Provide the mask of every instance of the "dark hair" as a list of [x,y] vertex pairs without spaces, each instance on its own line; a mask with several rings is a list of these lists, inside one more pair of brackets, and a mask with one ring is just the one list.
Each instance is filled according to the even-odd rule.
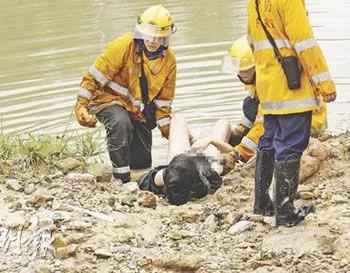
[[[222,181],[218,174],[211,169],[211,165],[207,157],[203,155],[192,155],[180,154],[173,159],[165,169],[163,176],[165,184],[165,195],[170,203],[176,205],[184,204],[192,198],[201,198],[205,196],[210,192],[211,192],[212,186],[215,188],[214,191],[221,185]],[[211,181],[213,177],[213,185],[211,185]]]

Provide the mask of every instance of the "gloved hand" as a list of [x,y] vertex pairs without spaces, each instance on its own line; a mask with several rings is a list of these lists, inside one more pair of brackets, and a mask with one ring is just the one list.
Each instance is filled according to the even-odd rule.
[[237,162],[236,151],[232,151],[232,152],[225,154],[224,155],[224,166],[222,175],[225,175],[232,171],[234,169],[235,165]]
[[326,103],[333,102],[336,98],[337,94],[336,96],[336,92],[335,92],[328,94],[324,95],[324,99]]
[[97,122],[96,118],[88,112],[87,104],[85,102],[83,98],[78,97],[77,104],[76,102],[75,109],[75,113],[77,120],[78,121],[80,125],[87,127],[95,127]]
[[241,141],[244,136],[248,133],[250,129],[244,125],[242,124],[237,124],[236,127],[233,128],[231,134],[229,141],[229,144],[233,146],[234,147],[238,145]]

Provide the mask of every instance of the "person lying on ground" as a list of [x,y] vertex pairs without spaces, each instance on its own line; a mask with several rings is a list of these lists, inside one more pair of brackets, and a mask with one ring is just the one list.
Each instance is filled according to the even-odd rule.
[[[231,161],[225,159],[226,154],[221,154],[219,150],[212,145],[208,145],[201,153],[191,153],[190,148],[189,135],[185,120],[182,116],[177,114],[172,118],[169,137],[168,164],[156,167],[144,175],[138,181],[139,189],[152,192],[155,194],[166,198],[170,204],[181,205],[191,200],[198,199],[216,191],[222,184],[222,176],[231,170],[234,166]],[[213,137],[223,142],[228,141],[231,128],[229,122],[225,120],[219,120],[216,124]]]

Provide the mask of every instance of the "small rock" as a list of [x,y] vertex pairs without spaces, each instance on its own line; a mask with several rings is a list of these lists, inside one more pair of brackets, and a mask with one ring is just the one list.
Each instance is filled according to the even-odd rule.
[[300,198],[306,200],[310,200],[314,198],[314,194],[311,192],[300,192],[299,195]]
[[213,215],[208,216],[204,223],[202,224],[201,228],[204,230],[208,230],[212,232],[216,232],[218,228],[218,224],[217,224],[215,215],[211,214]]
[[49,191],[48,191],[44,189],[37,189],[30,197],[29,202],[34,205],[39,206],[44,204],[49,201],[53,200],[54,198]]
[[86,173],[69,173],[67,176],[67,180],[74,183],[74,182],[78,182],[85,183],[83,182],[90,183],[94,182],[94,176],[90,174]]
[[123,184],[123,187],[128,193],[133,194],[137,193],[138,189],[139,191],[138,183],[134,182],[131,182]]
[[193,223],[197,222],[198,219],[201,214],[199,211],[184,211],[179,213],[178,217],[185,222],[189,223]]
[[334,195],[332,198],[333,203],[338,204],[345,204],[349,203],[349,199],[345,196],[337,194],[338,195]]
[[229,213],[227,216],[224,220],[224,225],[228,227],[229,227],[237,223],[242,218],[243,214],[238,212],[234,212],[236,213]]
[[251,228],[252,227],[252,223],[248,221],[243,221],[245,220],[241,221],[240,221],[231,227],[229,229],[227,232],[232,235],[240,233],[246,230]]
[[14,179],[10,179],[6,181],[6,188],[16,191],[20,191],[22,188],[22,186],[20,185],[18,180]]
[[305,153],[302,156],[301,160],[300,169],[300,183],[304,182],[306,179],[310,177],[318,171],[320,163],[319,159],[315,157],[313,157]]
[[198,255],[192,255],[172,256],[168,255],[161,257],[152,259],[152,265],[156,266],[157,267],[170,270],[174,270],[182,272],[190,271],[194,271],[198,269],[201,265],[202,261],[202,258]]
[[55,254],[55,258],[60,259],[67,259],[67,258],[75,256],[78,248],[78,245],[69,245],[66,247],[60,247],[56,249]]
[[112,252],[108,249],[104,248],[99,248],[94,251],[94,255],[95,255],[99,258],[107,259],[113,256]]
[[8,214],[4,222],[4,226],[10,229],[16,228],[19,227],[25,227],[28,223],[28,222],[23,212],[16,212]]
[[308,145],[307,151],[309,154],[310,155],[317,158],[321,161],[323,161],[330,156],[330,149],[325,143],[321,143],[321,142],[314,138],[310,138],[309,147]]
[[350,263],[350,232],[347,233],[342,235],[334,242],[335,252],[343,259],[347,260],[348,263]]
[[258,268],[266,266],[271,266],[272,264],[272,262],[270,261],[253,260],[252,261],[251,259],[248,263],[248,266],[254,270],[256,270]]
[[67,158],[65,159],[55,163],[55,165],[65,173],[67,173],[72,170],[76,169],[80,167],[83,167],[83,163],[78,160],[74,158]]
[[49,273],[53,272],[53,270],[52,266],[41,264],[37,265],[34,266],[35,272],[36,273]]
[[143,191],[138,195],[138,199],[137,200],[140,205],[147,208],[156,208],[157,204],[156,198],[154,194],[150,192],[144,191]]
[[171,238],[171,239],[176,241],[179,240],[183,239],[182,234],[177,230],[172,230],[169,234],[169,238]]
[[30,184],[27,184],[24,190],[24,192],[26,195],[30,195],[31,194],[35,191],[35,187],[33,183],[28,183]]
[[263,223],[268,225],[271,226],[275,226],[276,220],[275,222],[275,217],[267,217],[267,216],[263,218]]

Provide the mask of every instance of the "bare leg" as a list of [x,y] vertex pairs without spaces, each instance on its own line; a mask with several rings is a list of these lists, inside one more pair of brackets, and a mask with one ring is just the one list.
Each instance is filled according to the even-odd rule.
[[182,115],[178,114],[175,114],[172,118],[170,126],[169,140],[168,155],[168,163],[177,155],[184,153],[189,150],[190,146],[189,137],[189,133],[185,119]]
[[[170,126],[169,140],[168,153],[168,163],[177,155],[184,153],[190,149],[189,133],[185,119],[181,114],[175,114],[172,118]],[[164,186],[163,171],[165,170],[159,170],[155,176],[155,184],[158,186]]]
[[[226,119],[221,119],[216,122],[215,127],[213,133],[213,139],[216,139],[220,141],[227,142],[228,142],[231,133],[231,129],[230,122]],[[215,146],[211,144],[204,151],[205,155],[212,157],[217,158],[220,156],[220,152]],[[212,166],[213,169],[220,175],[222,174],[223,170],[223,166],[218,163],[219,162],[214,162]]]

